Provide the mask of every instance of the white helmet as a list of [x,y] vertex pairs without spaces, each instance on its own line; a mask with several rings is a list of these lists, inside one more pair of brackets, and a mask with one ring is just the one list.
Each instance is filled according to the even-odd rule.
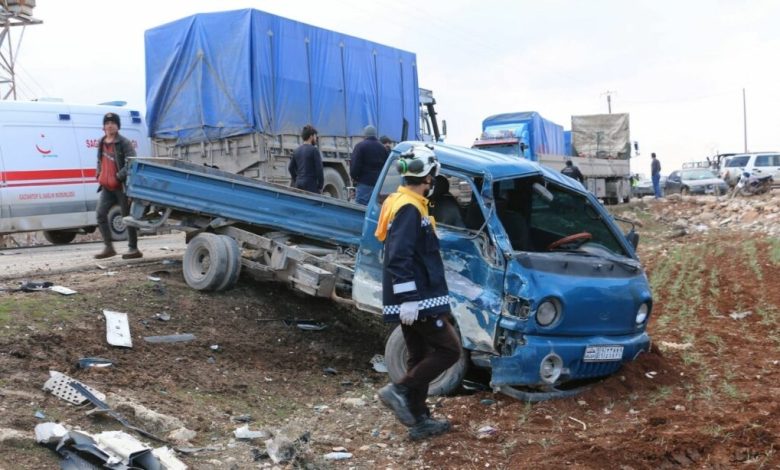
[[403,176],[420,177],[424,177],[430,173],[433,177],[438,175],[440,165],[432,148],[427,145],[418,145],[410,148],[401,154],[397,164],[399,173]]

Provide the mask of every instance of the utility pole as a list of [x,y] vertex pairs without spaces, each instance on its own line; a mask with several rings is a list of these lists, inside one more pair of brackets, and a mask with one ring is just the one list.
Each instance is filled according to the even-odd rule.
[[742,89],[743,105],[743,124],[744,146],[744,153],[748,153],[747,134],[746,109],[746,93],[745,88]]
[[[39,24],[43,22],[32,16],[32,11],[35,5],[35,1],[21,0],[0,0],[0,99],[4,100],[8,99],[17,100],[16,85],[15,63],[18,58],[19,50],[26,26]],[[11,27],[21,26],[21,32],[14,48],[11,32]]]
[[602,94],[602,95],[606,95],[608,108],[608,113],[610,114],[612,113],[611,108],[611,98],[612,94],[614,94],[617,92],[608,90],[607,91]]

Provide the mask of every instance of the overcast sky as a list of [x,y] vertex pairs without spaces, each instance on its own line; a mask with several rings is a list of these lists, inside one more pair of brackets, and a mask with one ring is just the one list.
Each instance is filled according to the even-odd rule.
[[[420,86],[434,90],[440,116],[448,121],[448,142],[469,146],[479,134],[482,118],[496,113],[533,110],[569,129],[571,115],[607,113],[606,91],[612,92],[612,112],[630,113],[632,139],[639,142],[641,156],[632,161],[632,171],[649,173],[649,152],[656,152],[667,173],[684,162],[720,152],[736,152],[744,150],[742,88],[746,89],[748,150],[780,150],[780,88],[777,84],[780,68],[780,2],[770,0],[732,1],[603,0],[585,1],[544,0],[529,1],[407,0],[284,1],[38,0],[34,13],[44,24],[26,28],[16,64],[18,100],[49,96],[83,104],[123,99],[136,109],[145,110],[144,30],[199,12],[253,8],[417,53]],[[22,28],[13,28],[14,43]]]

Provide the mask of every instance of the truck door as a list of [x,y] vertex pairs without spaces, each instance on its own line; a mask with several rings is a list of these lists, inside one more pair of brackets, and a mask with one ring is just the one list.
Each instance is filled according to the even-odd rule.
[[[501,312],[504,269],[496,260],[494,245],[490,234],[481,222],[475,229],[437,224],[437,233],[439,237],[446,276],[451,298],[451,308],[461,335],[463,347],[469,350],[489,352],[494,352],[494,337]],[[381,313],[382,306],[383,246],[374,236],[381,208],[381,202],[401,185],[401,178],[394,164],[389,164],[380,178],[368,207],[353,282],[353,298],[361,308]],[[465,215],[472,197],[479,206],[478,196],[472,196],[478,191],[469,178],[450,174],[451,188],[457,187],[459,199]]]

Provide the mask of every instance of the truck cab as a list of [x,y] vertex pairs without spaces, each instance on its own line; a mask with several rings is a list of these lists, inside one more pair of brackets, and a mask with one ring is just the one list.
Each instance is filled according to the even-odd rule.
[[[455,201],[459,217],[450,217],[450,223],[436,223],[452,302],[452,310],[465,352],[464,359],[432,383],[432,392],[444,393],[458,383],[469,364],[492,370],[492,389],[525,399],[566,393],[557,388],[567,383],[609,375],[650,347],[646,327],[653,302],[648,282],[635,253],[636,234],[624,234],[598,200],[575,181],[538,164],[514,157],[438,144],[433,147],[442,165],[440,176],[446,178],[450,193],[431,197],[433,216],[444,197]],[[377,311],[381,310],[382,246],[373,235],[383,200],[402,183],[394,162],[412,143],[402,143],[394,149],[366,210],[366,218],[353,281],[353,297],[360,308]],[[392,348],[404,348],[403,340],[394,342],[391,336],[385,358],[404,356]],[[403,364],[398,368],[388,359],[392,379],[403,373]]]

